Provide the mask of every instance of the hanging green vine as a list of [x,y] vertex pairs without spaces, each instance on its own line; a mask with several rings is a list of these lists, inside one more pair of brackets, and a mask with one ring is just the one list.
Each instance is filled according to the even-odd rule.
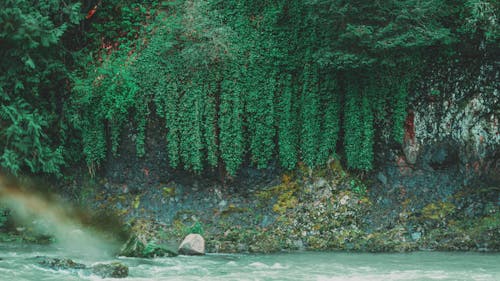
[[[410,78],[423,69],[429,57],[427,48],[442,49],[436,56],[446,55],[445,46],[451,46],[464,34],[452,31],[469,32],[487,39],[484,44],[493,44],[496,34],[494,26],[483,21],[472,4],[447,11],[448,4],[442,1],[403,1],[391,3],[353,2],[348,5],[343,2],[285,0],[271,1],[186,0],[182,1],[139,2],[129,7],[113,0],[105,5],[89,27],[89,34],[99,34],[102,41],[92,41],[88,48],[98,48],[89,61],[85,59],[73,74],[73,93],[68,108],[73,126],[81,133],[83,149],[88,165],[95,168],[106,159],[108,152],[118,153],[124,127],[133,131],[138,158],[148,153],[146,145],[148,122],[154,115],[165,127],[166,149],[170,167],[199,173],[206,168],[224,168],[228,174],[235,175],[243,164],[265,169],[275,158],[284,169],[294,169],[299,161],[310,167],[326,164],[334,158],[346,160],[348,168],[365,171],[373,168],[376,140],[402,142]],[[467,15],[468,24],[450,21],[456,13]],[[109,22],[110,17],[120,19],[120,25]],[[486,5],[490,16],[493,6]],[[444,9],[433,10],[434,4]]]

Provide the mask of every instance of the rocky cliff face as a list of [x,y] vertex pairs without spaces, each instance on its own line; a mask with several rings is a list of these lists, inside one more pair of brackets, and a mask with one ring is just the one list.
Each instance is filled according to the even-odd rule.
[[[426,84],[416,92],[411,104],[414,120],[408,120],[414,124],[414,138],[405,140],[406,148],[413,148],[423,167],[432,171],[445,169],[456,164],[462,177],[464,185],[472,184],[471,179],[481,179],[487,183],[498,182],[500,137],[499,131],[500,97],[500,70],[496,63],[484,63],[475,68],[467,69],[460,67],[450,68],[436,72]],[[404,153],[408,155],[412,153]]]
[[[147,154],[141,158],[136,157],[132,129],[125,135],[118,155],[111,156],[102,170],[102,183],[96,191],[101,199],[92,204],[113,208],[129,218],[142,218],[158,221],[165,234],[183,236],[192,224],[201,222],[210,232],[207,247],[213,251],[270,251],[282,249],[340,249],[378,251],[396,251],[421,248],[453,250],[486,249],[498,250],[500,246],[495,236],[500,235],[500,140],[499,129],[500,69],[498,61],[490,60],[459,62],[430,69],[410,93],[403,145],[381,140],[376,145],[376,169],[361,180],[344,171],[338,161],[314,172],[302,167],[289,174],[274,168],[259,170],[247,167],[241,170],[238,177],[228,178],[217,170],[197,176],[169,168],[162,124],[149,123],[147,138]],[[248,237],[253,237],[252,243],[248,242]]]
[[[420,78],[419,82],[410,93],[408,114],[405,126],[405,138],[402,146],[385,143],[378,143],[375,148],[377,161],[374,179],[381,191],[381,198],[387,192],[397,192],[417,197],[424,196],[431,201],[451,195],[456,189],[465,186],[498,186],[500,182],[500,136],[499,132],[500,98],[500,63],[490,56],[488,59],[484,58],[471,59],[432,68]],[[134,133],[130,130],[124,134],[118,156],[109,156],[109,161],[105,164],[103,176],[112,183],[121,185],[123,189],[135,192],[147,187],[167,185],[172,182],[188,185],[209,185],[222,183],[224,176],[218,171],[209,172],[197,177],[187,173],[170,169],[166,153],[165,132],[164,126],[157,121],[149,124],[147,139],[147,154],[141,158],[135,157]],[[252,186],[267,185],[279,177],[279,171],[275,169],[261,171],[250,168],[243,168],[238,177],[228,183],[234,187],[243,186],[251,190]]]
[[[498,186],[500,182],[500,136],[499,132],[500,98],[500,63],[492,59],[478,58],[434,67],[422,76],[419,82],[410,93],[407,119],[405,125],[405,138],[402,146],[380,142],[375,147],[377,163],[373,176],[383,198],[385,192],[396,192],[418,197],[424,196],[431,201],[449,196],[458,188],[465,186],[477,187],[488,186]],[[168,166],[164,126],[157,121],[149,124],[147,139],[147,154],[141,158],[135,157],[134,133],[130,130],[124,134],[118,156],[109,155],[108,161],[103,170],[103,175],[111,183],[121,185],[124,190],[137,192],[146,187],[167,185],[173,182],[189,186],[227,184],[232,188],[244,187],[244,189],[268,185],[279,178],[280,171],[272,168],[264,171],[245,167],[239,172],[240,176],[224,183],[224,175],[219,171],[208,172],[198,177],[185,172],[172,170]]]
[[499,128],[500,72],[498,62],[487,61],[482,64],[472,60],[443,67],[437,67],[424,75],[419,84],[410,95],[410,102],[405,127],[405,138],[402,147],[390,149],[387,145],[379,144],[379,167],[373,176],[378,180],[380,203],[389,205],[395,203],[387,200],[387,193],[396,192],[407,198],[425,198],[421,204],[438,200],[445,200],[457,190],[465,186],[476,188],[498,186],[500,182],[500,139]]

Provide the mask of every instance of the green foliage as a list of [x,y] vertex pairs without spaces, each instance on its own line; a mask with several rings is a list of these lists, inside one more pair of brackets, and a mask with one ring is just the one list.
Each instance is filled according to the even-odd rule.
[[0,141],[4,144],[3,153],[0,158],[0,164],[16,175],[22,167],[27,167],[33,172],[59,173],[60,166],[64,164],[61,147],[54,150],[44,144],[51,142],[45,132],[49,123],[40,115],[36,109],[32,109],[25,101],[18,99],[11,104],[0,106],[0,120],[8,125],[0,133]]
[[60,109],[66,98],[68,91],[66,66],[63,61],[67,54],[62,44],[62,37],[69,27],[79,22],[79,4],[75,1],[46,0],[37,2],[22,0],[7,0],[2,2],[2,8],[0,12],[0,87],[0,148],[0,165],[15,174],[24,171],[59,174],[64,163],[62,146],[66,141],[63,135],[59,135],[65,124]]
[[[126,136],[135,141],[137,156],[146,155],[146,132],[151,118],[159,118],[165,128],[169,166],[199,173],[205,168],[221,167],[234,176],[243,163],[265,169],[276,157],[283,168],[293,170],[300,161],[310,168],[327,163],[343,153],[349,168],[367,171],[373,168],[374,137],[390,135],[395,142],[402,143],[410,81],[438,57],[446,60],[462,51],[472,53],[498,47],[498,2],[485,0],[323,1],[229,1],[225,0],[139,1],[77,1],[46,0],[42,1],[6,0],[0,15],[0,101],[0,123],[1,165],[15,173],[28,169],[32,172],[58,173],[68,159],[82,154],[92,174],[110,153],[118,153],[120,143]],[[76,26],[97,2],[95,14]]]
[[352,191],[356,194],[360,196],[365,196],[367,192],[367,188],[365,184],[362,182],[356,179],[352,179],[349,183]]
[[202,103],[202,92],[201,94],[202,85],[192,84],[188,84],[184,86],[184,92],[180,98],[179,103],[179,119],[178,121],[181,128],[180,135],[180,150],[181,160],[184,164],[184,169],[189,170],[199,171],[203,168],[201,163],[202,157],[201,153],[202,147],[202,138],[201,125],[203,104]]
[[221,89],[221,98],[219,116],[219,123],[220,133],[219,137],[220,141],[220,147],[221,157],[224,162],[226,169],[230,174],[234,175],[242,162],[242,158],[244,150],[244,146],[242,120],[242,112],[241,97],[242,93],[238,90],[237,85],[238,78],[230,75],[222,82]]
[[[470,2],[462,7],[455,6],[443,0],[414,1],[410,0],[378,4],[364,1],[344,2],[310,1],[240,2],[204,0],[170,2],[167,9],[141,3],[133,11],[121,6],[118,14],[115,1],[107,5],[102,13],[121,17],[117,24],[99,20],[94,29],[108,39],[125,38],[132,42],[126,52],[115,52],[111,64],[120,70],[120,79],[110,80],[105,88],[122,87],[114,102],[122,108],[120,114],[104,107],[98,110],[112,112],[116,120],[100,119],[107,121],[105,131],[112,132],[104,138],[93,138],[97,144],[110,137],[113,151],[117,148],[117,133],[126,119],[135,116],[139,132],[144,132],[148,109],[144,107],[150,100],[154,101],[156,114],[164,119],[167,130],[167,149],[171,166],[199,172],[205,167],[223,166],[230,175],[234,175],[247,157],[257,168],[265,168],[273,157],[278,156],[282,168],[293,169],[300,160],[310,167],[330,161],[336,154],[339,133],[343,131],[344,149],[348,167],[361,170],[370,170],[373,164],[374,140],[377,130],[391,131],[394,141],[402,142],[408,90],[409,74],[421,68],[427,47],[453,46],[465,32],[478,33],[473,27],[454,33],[465,23],[449,21],[462,13],[475,16],[469,22],[486,30],[484,18],[494,16],[489,8],[484,8],[488,16],[480,17],[479,9]],[[102,157],[93,157],[97,163],[104,159],[106,149],[98,149]],[[142,136],[137,143],[139,155],[144,153]],[[107,68],[106,57],[104,62],[96,67],[98,73]],[[144,21],[144,15],[156,15],[153,21]],[[146,31],[145,35],[134,41],[138,34],[137,30]],[[135,101],[144,106],[139,109]],[[132,72],[130,80],[125,75]]]
[[365,90],[361,103],[361,112],[363,117],[362,130],[362,142],[359,148],[360,152],[360,161],[359,168],[365,170],[371,170],[373,161],[374,132],[373,123],[373,112],[372,112],[368,95]]
[[281,92],[278,98],[278,116],[277,118],[279,123],[278,128],[278,137],[279,157],[281,166],[282,166],[288,169],[293,169],[297,163],[298,157],[297,146],[298,142],[297,123],[297,113],[296,108],[297,101],[293,99],[297,96],[293,93],[292,76],[288,74],[282,79],[283,83]]
[[[216,82],[209,82],[204,88],[206,95],[204,100],[205,106],[203,113],[203,121],[204,123],[202,127],[203,133],[204,144],[206,153],[206,160],[209,166],[214,167],[217,165],[218,157],[217,137],[216,133],[217,129],[216,119],[217,121],[216,102]],[[215,79],[213,76],[211,79]]]
[[318,74],[316,69],[308,64],[305,65],[303,76],[303,90],[301,96],[301,113],[300,117],[301,123],[301,136],[300,140],[301,156],[305,164],[310,167],[314,167],[317,163],[316,158],[317,158],[320,135],[319,108],[320,107],[319,100],[319,88]]
[[346,155],[348,168],[363,168],[360,149],[362,142],[362,130],[363,126],[362,121],[362,112],[359,111],[360,106],[361,94],[359,88],[352,83],[347,84],[344,111],[344,128],[347,128],[344,135],[344,144]]
[[203,235],[204,233],[203,227],[201,223],[199,222],[195,222],[191,228],[189,229],[189,233],[194,234],[198,234]]
[[116,154],[118,148],[121,130],[128,120],[129,112],[133,109],[140,109],[142,100],[136,96],[139,88],[132,76],[127,56],[124,56],[117,52],[109,57],[98,67],[93,71],[89,71],[86,77],[79,77],[74,79],[73,95],[71,100],[72,106],[79,109],[74,113],[72,119],[74,126],[82,131],[83,141],[83,151],[86,157],[89,167],[98,166],[102,160],[106,157],[107,146],[106,139],[107,135],[111,140],[111,151]]
[[466,17],[462,27],[463,32],[474,38],[484,39],[490,43],[497,43],[500,38],[500,32],[498,15],[500,8],[498,1],[472,0],[468,0],[465,4],[466,9],[465,10]]
[[320,91],[321,95],[321,102],[323,119],[321,123],[321,128],[319,136],[320,143],[317,158],[318,163],[326,163],[335,156],[336,147],[340,128],[340,92],[333,77],[326,77],[326,79],[322,82]]
[[179,137],[180,129],[180,123],[178,122],[177,109],[177,100],[179,94],[175,83],[171,83],[166,88],[167,92],[162,95],[165,95],[166,110],[165,117],[168,130],[167,137],[167,145],[168,153],[170,161],[170,165],[174,168],[178,166],[180,157],[179,149],[180,135]]
[[139,37],[140,32],[147,23],[147,18],[155,13],[155,9],[158,5],[158,1],[144,0],[124,0],[92,1],[86,0],[83,8],[85,13],[89,11],[97,4],[96,12],[88,22],[91,23],[85,33],[81,36],[95,48],[105,45],[109,48],[112,45],[133,41]]
[[344,126],[346,130],[344,139],[346,151],[346,155],[348,167],[363,170],[371,170],[374,154],[373,148],[374,144],[374,112],[373,107],[369,102],[375,98],[373,85],[369,84],[361,90],[360,86],[354,85],[355,83],[352,77],[349,81],[347,86]]
[[432,96],[438,96],[442,93],[437,89],[431,89],[430,94]]

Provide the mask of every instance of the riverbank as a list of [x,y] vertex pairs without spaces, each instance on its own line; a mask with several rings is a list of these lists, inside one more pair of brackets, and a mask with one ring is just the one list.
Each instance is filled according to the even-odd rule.
[[[122,247],[122,252],[129,256],[142,256],[167,255],[190,233],[199,233],[205,237],[207,253],[265,253],[301,250],[322,250],[372,252],[404,252],[421,250],[494,252],[500,250],[500,218],[499,193],[497,188],[477,188],[466,186],[454,189],[451,193],[436,200],[436,195],[421,197],[421,190],[386,188],[348,173],[338,162],[332,162],[328,166],[313,171],[303,167],[293,172],[263,178],[258,184],[243,181],[222,183],[202,177],[179,178],[184,180],[137,190],[103,180],[86,180],[83,185],[66,185],[58,191],[71,203],[87,210],[100,210],[94,213],[89,212],[79,218],[89,227],[108,231],[108,238],[118,240],[125,245],[133,239],[133,249]],[[26,225],[17,225],[12,221],[6,220],[8,211],[3,209],[3,225],[0,237],[1,241],[22,241],[30,243],[50,243],[54,240],[49,230],[40,232],[43,228]]]
[[487,188],[477,188],[466,186],[454,189],[452,193],[436,200],[436,196],[421,196],[421,190],[400,189],[388,189],[368,181],[364,181],[342,169],[339,163],[333,162],[328,166],[314,171],[304,168],[269,179],[262,186],[248,185],[238,182],[225,186],[215,181],[194,178],[189,182],[174,182],[145,189],[140,192],[132,192],[122,185],[118,186],[104,181],[92,186],[88,186],[74,199],[93,209],[105,210],[122,218],[132,236],[140,237],[143,244],[173,245],[180,242],[188,233],[200,233],[206,238],[208,253],[263,253],[299,250],[323,250],[377,252],[402,252],[420,250],[461,251],[500,251],[500,215],[498,191],[495,187]]

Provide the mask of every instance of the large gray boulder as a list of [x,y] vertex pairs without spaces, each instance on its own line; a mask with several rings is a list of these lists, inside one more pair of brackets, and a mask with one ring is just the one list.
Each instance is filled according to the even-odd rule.
[[204,255],[205,253],[205,241],[203,237],[199,234],[189,234],[184,239],[179,247],[179,254],[188,255]]

